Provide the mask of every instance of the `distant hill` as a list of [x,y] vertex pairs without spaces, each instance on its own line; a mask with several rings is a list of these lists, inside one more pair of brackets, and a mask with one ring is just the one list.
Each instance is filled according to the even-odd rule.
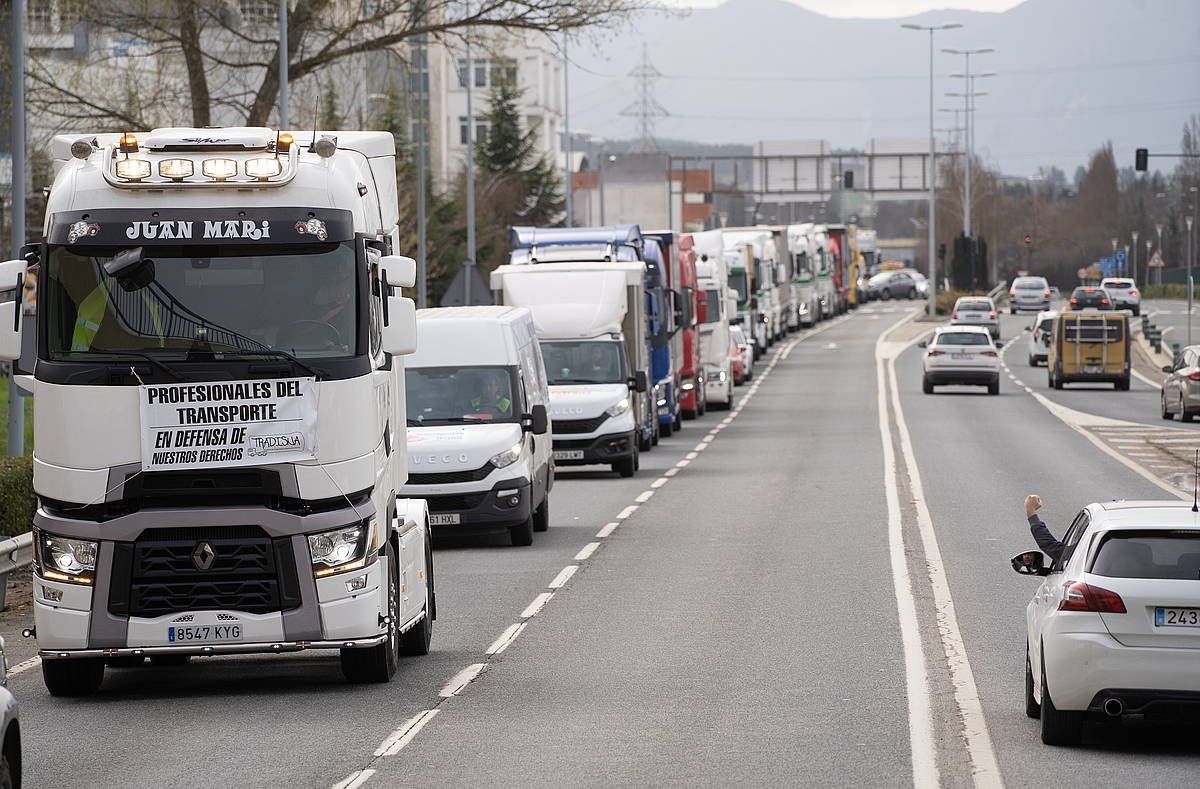
[[[972,71],[996,71],[998,77],[976,80],[976,89],[991,94],[978,99],[977,148],[1005,172],[1022,176],[1042,165],[1056,165],[1071,173],[1099,144],[1112,139],[1120,165],[1132,165],[1134,147],[1177,150],[1184,120],[1200,108],[1200,0],[1030,0],[1003,13],[938,11],[903,20],[835,19],[814,13],[784,0],[729,0],[724,5],[683,14],[646,13],[612,42],[572,48],[572,126],[612,139],[629,138],[635,130],[634,120],[618,114],[635,98],[635,82],[625,74],[637,63],[643,41],[649,43],[651,60],[664,76],[657,82],[657,100],[672,115],[658,122],[658,136],[702,142],[750,144],[759,139],[828,139],[834,147],[860,147],[871,137],[920,138],[928,134],[928,35],[899,28],[902,22],[925,24],[959,21],[965,28],[936,34],[936,48],[994,47],[997,52],[972,58]],[[961,107],[962,100],[941,96],[944,91],[963,92],[962,81],[947,77],[962,70],[963,57],[936,53],[936,107]],[[954,114],[938,112],[936,126],[953,127]]]

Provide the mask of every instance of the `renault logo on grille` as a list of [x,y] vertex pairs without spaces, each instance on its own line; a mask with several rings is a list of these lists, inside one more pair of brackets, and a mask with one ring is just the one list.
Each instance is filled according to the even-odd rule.
[[199,542],[192,553],[192,561],[196,568],[200,570],[206,570],[210,569],[214,562],[216,557],[215,551],[209,543],[205,542]]

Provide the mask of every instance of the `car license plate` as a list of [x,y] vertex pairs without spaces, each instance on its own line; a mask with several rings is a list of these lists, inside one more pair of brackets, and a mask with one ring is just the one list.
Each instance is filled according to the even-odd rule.
[[553,454],[555,460],[581,460],[584,458],[584,454],[583,450],[556,450]]
[[1165,626],[1188,627],[1200,627],[1200,608],[1181,608],[1159,607],[1155,609],[1155,625],[1161,627]]
[[453,513],[451,514],[430,514],[429,519],[430,525],[438,526],[451,525],[459,525],[461,521],[461,514]]
[[240,624],[220,625],[172,626],[167,627],[167,642],[173,644],[199,643],[203,644],[212,643],[238,642],[242,640],[242,628]]
[[956,360],[965,360],[970,359],[972,355],[967,353],[951,353],[951,359]]

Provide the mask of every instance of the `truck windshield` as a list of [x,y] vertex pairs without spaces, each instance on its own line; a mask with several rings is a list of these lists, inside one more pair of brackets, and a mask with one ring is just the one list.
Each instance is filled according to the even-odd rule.
[[102,266],[110,257],[83,254],[61,245],[50,248],[40,295],[47,340],[46,358],[53,361],[92,361],[134,352],[167,360],[210,359],[281,350],[299,358],[333,358],[357,355],[356,285],[356,255],[353,241],[296,247],[192,246],[146,246],[139,273],[121,280],[107,275]]
[[549,385],[607,383],[626,383],[627,377],[623,346],[619,341],[545,341],[540,344]]
[[731,271],[729,277],[730,286],[736,290],[738,295],[737,302],[738,306],[743,306],[748,303],[749,293],[747,273],[743,270],[741,271]]
[[706,306],[706,310],[704,323],[709,324],[717,323],[721,321],[720,306],[721,295],[719,290],[714,289],[704,291]]
[[471,366],[463,367],[410,368],[405,370],[407,421],[408,426],[424,426],[484,422],[496,423],[517,421],[521,408],[518,395],[519,389],[514,369],[500,366]]

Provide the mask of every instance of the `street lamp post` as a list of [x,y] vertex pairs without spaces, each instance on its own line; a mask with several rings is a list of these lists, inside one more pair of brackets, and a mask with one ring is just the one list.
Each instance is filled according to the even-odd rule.
[[573,142],[571,138],[569,103],[569,72],[568,41],[567,34],[563,33],[563,91],[565,159],[566,182],[565,187],[565,226],[569,228],[573,226],[574,201],[573,196]]
[[1139,231],[1134,229],[1131,233],[1132,243],[1131,278],[1134,280],[1134,284],[1136,288],[1137,272],[1137,258]]
[[944,25],[926,26],[911,24],[903,24],[901,28],[919,31],[927,31],[929,35],[929,57],[930,61],[929,108],[929,190],[928,202],[929,206],[928,239],[929,279],[930,283],[928,311],[931,317],[936,316],[937,275],[936,252],[936,181],[937,177],[936,162],[936,150],[934,126],[934,32],[962,28],[961,24],[949,23]]
[[[1155,227],[1157,235],[1157,248],[1161,258],[1162,250],[1162,233],[1164,226],[1164,222],[1156,222]],[[1158,273],[1158,284],[1162,285],[1162,268],[1159,266]]]
[[[20,258],[26,232],[26,140],[24,80],[25,62],[24,28],[26,17],[26,0],[13,0],[10,6],[12,15],[11,27],[12,43],[10,69],[12,84],[11,130],[12,138],[12,158],[11,162],[12,204],[10,226],[12,259]],[[7,450],[10,456],[24,456],[24,399],[16,383],[15,364],[10,366],[8,385]],[[22,307],[22,294],[18,291],[14,296],[18,315]]]
[[1187,294],[1188,304],[1187,313],[1188,317],[1187,338],[1188,346],[1192,345],[1192,314],[1193,292],[1192,270],[1193,260],[1193,246],[1192,239],[1193,217],[1190,215],[1185,217],[1185,222],[1188,236],[1187,255]]
[[975,49],[942,49],[943,53],[964,56],[965,66],[963,74],[950,76],[963,78],[965,83],[965,90],[963,94],[966,119],[966,159],[964,181],[964,236],[972,237],[971,216],[972,177],[973,125],[972,115],[973,109],[973,97],[980,94],[975,94],[973,90],[973,79],[970,69],[970,60],[972,55],[995,52],[993,48],[977,48]]

